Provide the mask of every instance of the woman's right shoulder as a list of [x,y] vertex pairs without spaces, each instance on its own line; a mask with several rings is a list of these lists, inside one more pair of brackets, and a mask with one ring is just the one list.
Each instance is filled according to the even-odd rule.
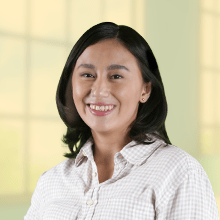
[[31,205],[24,219],[42,219],[41,216],[43,213],[46,206],[55,198],[61,198],[66,195],[68,195],[68,193],[71,188],[76,189],[72,186],[77,182],[77,173],[75,167],[75,159],[66,159],[50,169],[41,174],[39,178],[31,200]]
[[42,173],[38,181],[39,182],[40,182],[39,184],[46,182],[46,183],[56,181],[58,179],[62,179],[66,177],[66,176],[73,175],[75,172],[75,159],[66,159],[55,166],[46,171]]

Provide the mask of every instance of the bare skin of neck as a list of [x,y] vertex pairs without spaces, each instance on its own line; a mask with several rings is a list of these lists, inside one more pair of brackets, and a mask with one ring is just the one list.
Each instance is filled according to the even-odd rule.
[[120,134],[117,137],[113,137],[109,135],[107,139],[103,139],[101,136],[97,135],[93,136],[94,141],[93,150],[93,156],[97,167],[99,180],[99,183],[103,182],[111,178],[113,174],[114,168],[114,155],[121,150],[126,145],[132,140],[127,136],[126,137]]

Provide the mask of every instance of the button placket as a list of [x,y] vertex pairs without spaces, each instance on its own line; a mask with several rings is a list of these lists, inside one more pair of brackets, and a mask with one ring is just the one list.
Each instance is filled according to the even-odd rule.
[[97,173],[95,172],[92,173],[93,178],[95,178],[97,175]]
[[92,173],[92,177],[94,181],[93,183],[95,188],[96,187],[100,184],[99,183],[97,176],[98,176],[97,167],[94,160],[93,162],[92,160],[92,168],[93,172]]
[[86,206],[86,215],[84,219],[86,220],[90,220],[94,214],[96,206],[98,202],[98,201],[100,186],[96,186],[96,187],[92,189],[92,191],[88,197],[87,196],[85,204]]
[[86,204],[90,206],[93,205],[93,200],[91,199],[89,200],[87,200]]

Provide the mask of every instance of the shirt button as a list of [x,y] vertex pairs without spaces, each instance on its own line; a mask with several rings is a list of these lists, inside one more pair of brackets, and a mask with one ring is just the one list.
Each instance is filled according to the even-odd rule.
[[92,205],[93,204],[93,200],[89,200],[85,203],[88,205]]
[[96,171],[95,173],[94,171],[92,174],[93,177],[96,177],[97,175]]

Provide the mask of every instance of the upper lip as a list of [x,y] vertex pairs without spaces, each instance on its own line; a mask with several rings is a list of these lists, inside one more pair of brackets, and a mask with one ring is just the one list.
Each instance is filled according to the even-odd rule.
[[100,105],[106,105],[106,106],[110,105],[114,105],[115,106],[114,104],[110,104],[102,102],[95,103],[94,101],[94,103],[92,102],[86,104]]

